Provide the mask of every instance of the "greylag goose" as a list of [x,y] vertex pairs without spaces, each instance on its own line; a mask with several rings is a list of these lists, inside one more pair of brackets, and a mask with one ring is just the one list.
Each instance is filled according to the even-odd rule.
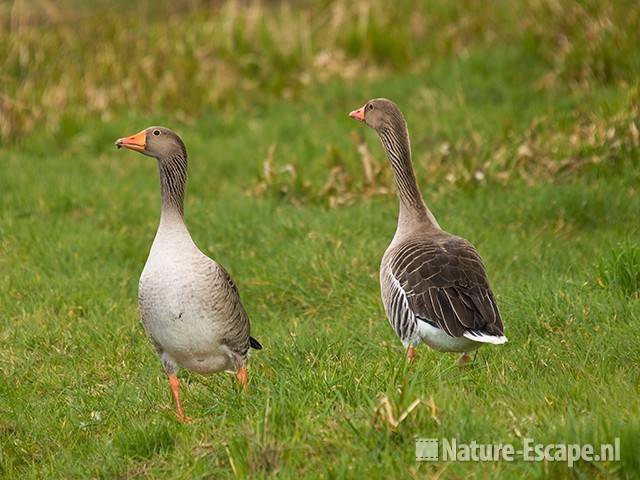
[[183,203],[187,172],[187,153],[184,143],[176,133],[164,127],[150,127],[132,136],[118,139],[116,145],[156,158],[159,169],[162,204],[159,226],[139,282],[139,310],[145,331],[156,350],[167,375],[180,421],[185,419],[180,399],[177,373],[179,366],[201,374],[206,374],[227,370],[234,371],[243,388],[247,389],[246,364],[249,348],[261,349],[260,343],[250,336],[250,323],[233,280],[224,268],[201,252],[194,243],[184,222]]
[[403,344],[410,362],[415,357],[414,347],[423,342],[438,351],[463,353],[460,364],[470,360],[468,353],[485,344],[502,344],[507,341],[497,304],[490,288],[481,257],[471,243],[466,240],[443,231],[425,203],[418,187],[412,165],[409,136],[405,120],[395,103],[386,99],[373,99],[360,108],[351,112],[350,117],[362,121],[377,132],[394,173],[400,205],[396,232],[382,259],[380,271],[381,295],[388,320]]

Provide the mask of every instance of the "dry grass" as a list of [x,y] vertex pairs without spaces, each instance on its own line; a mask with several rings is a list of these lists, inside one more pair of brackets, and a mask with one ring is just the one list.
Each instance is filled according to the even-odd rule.
[[453,144],[445,142],[421,156],[419,160],[430,178],[442,179],[451,184],[461,184],[495,182],[506,184],[520,179],[530,184],[538,181],[559,181],[592,165],[613,163],[629,156],[640,147],[639,129],[640,119],[640,110],[638,102],[638,87],[627,91],[628,102],[622,110],[609,117],[605,118],[593,112],[576,115],[575,122],[568,131],[556,129],[557,123],[549,117],[536,117],[524,133],[517,138],[508,138],[488,148],[483,145],[482,136],[474,134]]
[[[549,115],[537,115],[523,131],[514,130],[496,139],[487,139],[479,132],[473,131],[463,137],[414,147],[414,159],[420,176],[441,189],[496,184],[510,184],[521,180],[530,185],[541,182],[561,182],[590,168],[613,168],[636,156],[640,145],[640,85],[623,89],[625,100],[621,109],[607,116],[594,111],[575,112],[568,127],[562,128],[558,120]],[[394,195],[392,175],[381,147],[375,141],[368,143],[366,139],[375,140],[375,134],[359,128],[358,133],[352,132],[350,149],[341,149],[328,144],[324,155],[316,161],[324,166],[320,179],[313,181],[314,175],[301,175],[303,159],[289,156],[281,159],[276,145],[272,144],[264,161],[262,171],[251,192],[254,196],[271,195],[285,199],[294,204],[315,203],[324,204],[332,208],[350,204],[356,201],[381,195]],[[373,149],[368,146],[375,142]]]
[[61,134],[91,117],[108,121],[126,110],[165,112],[184,122],[210,109],[237,108],[267,101],[271,96],[293,98],[321,83],[338,78],[377,77],[391,73],[425,71],[445,57],[466,57],[471,49],[521,42],[548,65],[545,73],[539,80],[540,88],[552,89],[557,87],[588,88],[593,82],[632,82],[637,77],[640,12],[632,2],[619,2],[532,0],[524,2],[450,2],[316,1],[295,6],[287,2],[223,1],[137,2],[134,8],[126,2],[55,2],[48,0],[16,0],[0,6],[0,55],[2,66],[0,105],[0,137],[5,141],[14,140],[37,127]]

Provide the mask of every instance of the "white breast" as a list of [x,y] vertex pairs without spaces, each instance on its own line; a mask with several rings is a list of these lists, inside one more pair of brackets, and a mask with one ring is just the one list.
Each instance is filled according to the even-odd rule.
[[189,236],[185,237],[183,232],[166,230],[156,236],[140,279],[139,290],[139,303],[142,321],[148,334],[161,351],[182,366],[201,373],[208,373],[232,368],[232,361],[227,347],[221,344],[221,336],[220,325],[224,320],[212,305],[212,280],[215,276],[216,263],[199,251]]

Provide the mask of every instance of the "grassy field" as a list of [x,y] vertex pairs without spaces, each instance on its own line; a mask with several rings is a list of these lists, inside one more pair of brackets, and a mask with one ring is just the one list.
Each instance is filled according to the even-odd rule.
[[[637,478],[640,473],[640,98],[639,11],[633,2],[455,2],[400,2],[394,10],[381,0],[289,3],[177,2],[144,3],[136,15],[118,15],[99,2],[92,12],[75,0],[43,1],[0,5],[0,58],[4,58],[0,112],[0,474],[6,478]],[[510,341],[502,347],[481,349],[472,365],[458,368],[455,356],[419,348],[417,361],[410,366],[382,311],[377,277],[380,258],[394,232],[397,212],[391,174],[375,134],[349,119],[346,113],[376,95],[395,99],[408,119],[418,178],[428,204],[444,229],[472,240],[484,258]],[[263,350],[253,354],[249,368],[250,390],[244,394],[230,375],[204,377],[182,371],[184,406],[193,423],[178,424],[164,372],[137,319],[137,282],[157,226],[159,207],[158,171],[152,159],[114,149],[113,140],[155,123],[179,131],[191,155],[186,217],[196,244],[232,272]],[[621,461],[566,465],[559,462],[416,463],[414,437],[457,438],[459,442],[520,443],[528,436],[541,443],[608,443],[620,437]],[[417,400],[421,401],[397,426],[380,405],[389,404],[396,419]]]

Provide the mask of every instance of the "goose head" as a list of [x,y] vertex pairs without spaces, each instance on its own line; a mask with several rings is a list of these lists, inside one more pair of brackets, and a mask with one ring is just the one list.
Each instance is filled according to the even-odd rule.
[[350,112],[349,116],[364,123],[378,132],[388,130],[404,132],[406,129],[406,124],[401,112],[395,103],[390,100],[382,98],[376,98],[368,101],[365,105],[360,108]]
[[118,139],[114,144],[119,148],[125,148],[136,151],[160,160],[177,156],[186,157],[186,150],[183,142],[177,134],[168,128],[157,126],[153,126],[145,129],[134,135]]

